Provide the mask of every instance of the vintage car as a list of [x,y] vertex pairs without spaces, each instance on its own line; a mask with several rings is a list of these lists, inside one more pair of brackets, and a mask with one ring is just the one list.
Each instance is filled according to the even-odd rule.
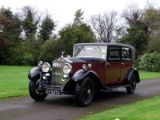
[[61,57],[55,60],[50,64],[48,62],[44,62],[40,61],[37,67],[35,67],[29,72],[28,76],[30,80],[29,87],[29,91],[30,95],[34,100],[39,101],[44,100],[48,94],[57,94],[55,95],[67,94],[74,95],[75,99],[79,106],[83,106],[82,107],[90,105],[93,99],[95,93],[96,93],[100,90],[113,90],[122,87],[126,88],[127,94],[132,94],[135,92],[136,86],[140,81],[138,70],[134,67],[135,59],[135,50],[132,46],[124,44],[112,43],[79,43],[74,45],[73,52],[73,57],[63,57],[63,52]]

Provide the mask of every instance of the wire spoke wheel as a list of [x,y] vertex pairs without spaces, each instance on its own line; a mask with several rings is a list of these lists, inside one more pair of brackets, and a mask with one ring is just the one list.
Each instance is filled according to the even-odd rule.
[[78,104],[83,107],[90,105],[93,99],[94,95],[94,84],[90,78],[88,77],[84,79],[81,83],[77,83],[75,91],[75,98]]
[[40,84],[40,80],[36,80],[34,81],[30,81],[29,87],[29,91],[30,95],[33,99],[37,101],[41,101],[45,99],[47,95],[48,94],[43,93],[45,92],[41,90],[39,90],[39,84],[40,86],[39,82]]
[[129,86],[126,87],[126,90],[128,94],[134,94],[135,90],[136,90],[137,80],[137,79],[134,73],[131,75],[131,78],[129,82]]

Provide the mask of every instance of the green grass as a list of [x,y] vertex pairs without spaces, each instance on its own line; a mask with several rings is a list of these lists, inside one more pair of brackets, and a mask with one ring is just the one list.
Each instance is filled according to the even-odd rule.
[[160,119],[159,116],[160,107],[157,106],[160,105],[160,97],[156,96],[158,97],[155,97],[151,99],[149,99],[142,101],[129,105],[124,106],[117,108],[106,111],[96,114],[87,116],[80,120],[116,120],[116,118],[120,120],[158,120]]
[[160,72],[149,72],[143,71],[139,71],[141,81],[142,80],[155,79],[160,78]]
[[28,75],[29,70],[33,67],[23,66],[0,66],[0,99],[5,98],[15,97],[19,96],[23,96],[28,95],[28,82],[29,84]]

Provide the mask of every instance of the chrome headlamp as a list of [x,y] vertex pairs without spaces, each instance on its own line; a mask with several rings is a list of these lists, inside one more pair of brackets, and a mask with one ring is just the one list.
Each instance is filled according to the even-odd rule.
[[42,65],[42,71],[44,72],[48,72],[50,68],[50,64],[48,62],[44,62]]
[[67,63],[65,63],[63,67],[63,70],[64,74],[69,74],[70,73],[72,68],[71,64]]

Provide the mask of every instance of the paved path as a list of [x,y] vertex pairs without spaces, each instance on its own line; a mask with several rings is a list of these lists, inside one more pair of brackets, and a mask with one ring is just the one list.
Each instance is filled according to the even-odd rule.
[[132,103],[148,98],[155,96],[160,95],[160,80],[146,80],[148,81],[143,81],[137,86],[136,93],[133,95],[128,95],[125,90],[124,88],[117,91],[111,92],[100,92],[97,96],[96,94],[95,98],[92,103],[91,106],[83,108],[77,106],[77,104],[76,104],[73,96],[67,95],[56,96],[50,95],[47,97],[45,101],[41,102],[35,102],[29,97],[24,97],[14,98],[10,99],[0,100],[0,120],[77,120],[77,119],[82,117],[85,115],[100,112],[104,110],[110,109],[118,106]]

